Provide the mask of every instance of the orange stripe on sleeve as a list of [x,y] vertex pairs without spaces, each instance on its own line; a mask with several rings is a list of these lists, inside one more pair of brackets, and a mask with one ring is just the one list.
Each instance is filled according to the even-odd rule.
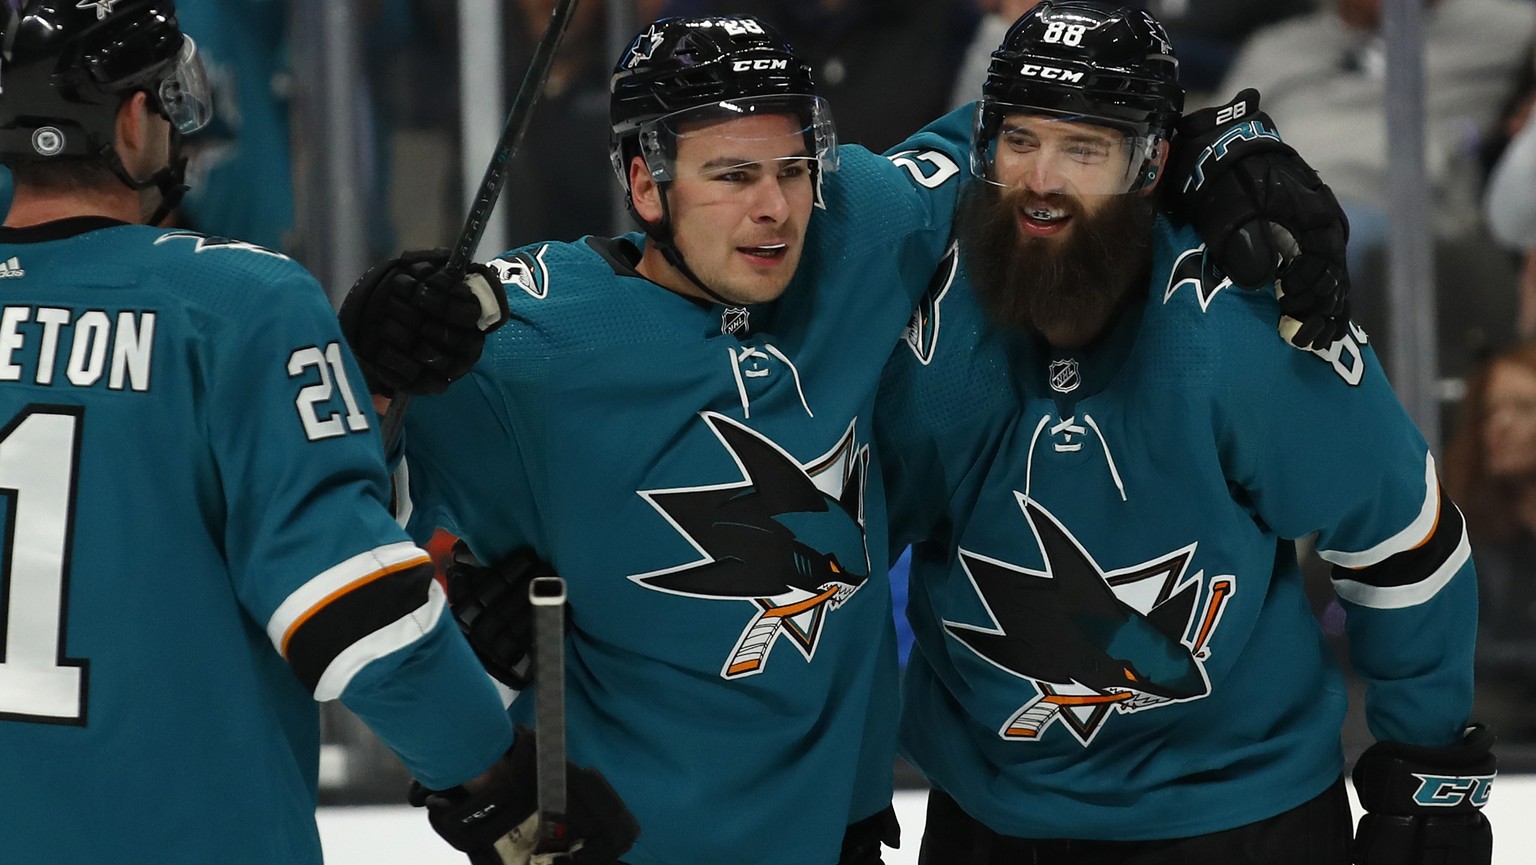
[[308,621],[321,610],[338,598],[358,589],[362,586],[395,573],[422,565],[431,563],[431,558],[425,554],[413,559],[383,568],[359,578],[329,594],[296,619],[290,627],[285,631],[280,649],[281,655],[287,660],[289,643],[296,632]]

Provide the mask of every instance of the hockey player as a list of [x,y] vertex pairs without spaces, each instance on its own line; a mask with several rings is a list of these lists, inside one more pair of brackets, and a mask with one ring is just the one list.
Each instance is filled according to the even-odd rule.
[[[1278,309],[1272,293],[1240,291],[1214,273],[1199,236],[1158,216],[1151,202],[1182,102],[1176,60],[1159,24],[1143,11],[1100,3],[1047,1],[1017,21],[992,59],[971,154],[979,183],[966,195],[956,224],[963,267],[930,298],[934,343],[923,352],[898,351],[880,396],[877,435],[890,492],[893,544],[914,542],[909,613],[916,638],[905,683],[901,749],[932,783],[921,863],[1470,863],[1489,863],[1492,835],[1481,813],[1495,769],[1487,729],[1469,725],[1477,589],[1461,515],[1441,489],[1428,447],[1398,403],[1358,327],[1324,350],[1293,351],[1268,333]],[[1353,850],[1339,734],[1347,703],[1342,677],[1308,609],[1291,539],[1313,535],[1347,613],[1353,663],[1367,684],[1367,717],[1377,740],[1353,769],[1364,817]]]
[[[570,584],[567,703],[572,759],[600,769],[634,811],[644,832],[626,864],[875,863],[897,833],[890,802],[897,702],[887,572],[885,500],[870,428],[878,377],[949,241],[969,140],[966,111],[949,117],[945,135],[921,132],[887,158],[835,144],[834,129],[805,64],[759,20],[729,17],[666,19],[646,27],[616,64],[612,93],[612,159],[645,234],[531,245],[489,262],[510,294],[511,324],[494,335],[474,371],[446,355],[455,345],[436,332],[434,303],[465,289],[443,284],[442,256],[410,255],[371,270],[353,289],[340,314],[376,394],[446,392],[417,402],[403,424],[412,531],[446,527],[494,569],[463,566],[449,573],[456,612],[489,669],[513,688],[528,685],[524,579],[540,567],[527,550],[536,548]],[[1338,299],[1332,282],[1314,308],[1325,331]],[[1237,229],[1249,198],[1218,210]],[[517,699],[513,717],[531,718],[530,700]]]
[[[373,727],[426,786],[525,791],[526,807],[496,824],[508,828],[533,813],[528,752],[507,752],[514,733],[495,690],[450,621],[426,555],[394,524],[386,502],[388,479],[362,380],[320,286],[285,256],[234,241],[153,227],[181,193],[180,137],[206,124],[211,109],[195,44],[180,32],[171,0],[82,3],[35,0],[0,12],[0,160],[15,176],[15,198],[0,234],[0,354],[0,507],[6,528],[0,552],[0,863],[320,864],[321,850],[315,819],[319,726],[316,700],[339,699]],[[622,823],[623,809],[610,796],[594,810]],[[595,788],[573,767],[572,794]],[[572,817],[572,834],[597,836]]]
[[[569,582],[568,743],[573,762],[598,767],[635,812],[644,834],[624,860],[632,865],[797,862],[878,862],[881,839],[895,842],[890,802],[897,691],[881,485],[870,481],[870,426],[879,374],[947,240],[958,189],[960,138],[935,144],[930,160],[897,164],[858,148],[839,151],[826,103],[816,96],[809,68],[762,24],[748,17],[666,20],[647,29],[619,62],[613,87],[613,162],[649,235],[536,244],[490,261],[507,287],[512,317],[468,379],[411,406],[403,437],[415,528],[446,527],[485,561],[499,561],[530,544]],[[369,303],[433,265],[407,262],[376,269],[354,289],[341,315],[365,357],[378,358],[389,327],[359,326]],[[386,359],[373,365],[389,387],[401,381]],[[530,699],[512,704],[515,719],[531,718]]]

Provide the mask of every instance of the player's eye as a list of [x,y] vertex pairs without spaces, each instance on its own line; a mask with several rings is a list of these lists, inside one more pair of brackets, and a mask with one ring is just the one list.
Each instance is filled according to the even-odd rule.
[[1019,130],[1011,130],[1004,133],[1002,137],[1004,144],[1013,151],[1023,153],[1038,148],[1038,140],[1035,136]]
[[1101,162],[1107,158],[1109,149],[1108,145],[1102,142],[1092,142],[1078,141],[1068,145],[1067,152],[1073,159],[1087,164]]
[[780,179],[794,179],[806,176],[809,172],[809,168],[806,160],[800,159],[782,162],[779,172]]

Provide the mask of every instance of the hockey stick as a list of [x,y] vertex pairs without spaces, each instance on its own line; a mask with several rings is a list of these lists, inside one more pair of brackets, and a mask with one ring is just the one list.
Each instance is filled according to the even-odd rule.
[[566,587],[563,579],[557,576],[542,576],[532,580],[529,587],[529,598],[534,610],[534,654],[536,693],[536,776],[539,822],[538,854],[566,853],[571,848],[565,821],[567,806],[565,689],[564,648]]
[[[476,193],[476,197],[452,250],[445,270],[449,275],[449,285],[458,282],[463,276],[483,236],[488,219],[505,184],[507,166],[523,139],[532,116],[532,111],[543,91],[551,71],[555,56],[571,21],[578,0],[558,0],[511,106],[500,137]],[[392,402],[383,423],[382,435],[386,454],[392,450],[410,400],[410,394],[399,394]]]

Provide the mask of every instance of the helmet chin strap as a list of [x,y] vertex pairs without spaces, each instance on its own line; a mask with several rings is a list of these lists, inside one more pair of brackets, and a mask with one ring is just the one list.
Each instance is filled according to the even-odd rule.
[[664,260],[713,301],[725,306],[739,307],[745,304],[727,299],[712,289],[701,280],[687,263],[675,244],[667,192],[668,183],[657,183],[662,212],[661,220],[654,223],[645,220],[634,210],[632,198],[630,210],[642,226],[645,233],[662,254]]
[[159,189],[160,203],[145,225],[156,226],[176,208],[189,188],[184,181],[187,159],[181,152],[182,136],[173,126],[170,132],[170,150],[168,163],[148,178],[142,180],[133,178],[128,172],[114,148],[108,155],[108,164],[118,179],[131,189],[140,191],[154,187]]

